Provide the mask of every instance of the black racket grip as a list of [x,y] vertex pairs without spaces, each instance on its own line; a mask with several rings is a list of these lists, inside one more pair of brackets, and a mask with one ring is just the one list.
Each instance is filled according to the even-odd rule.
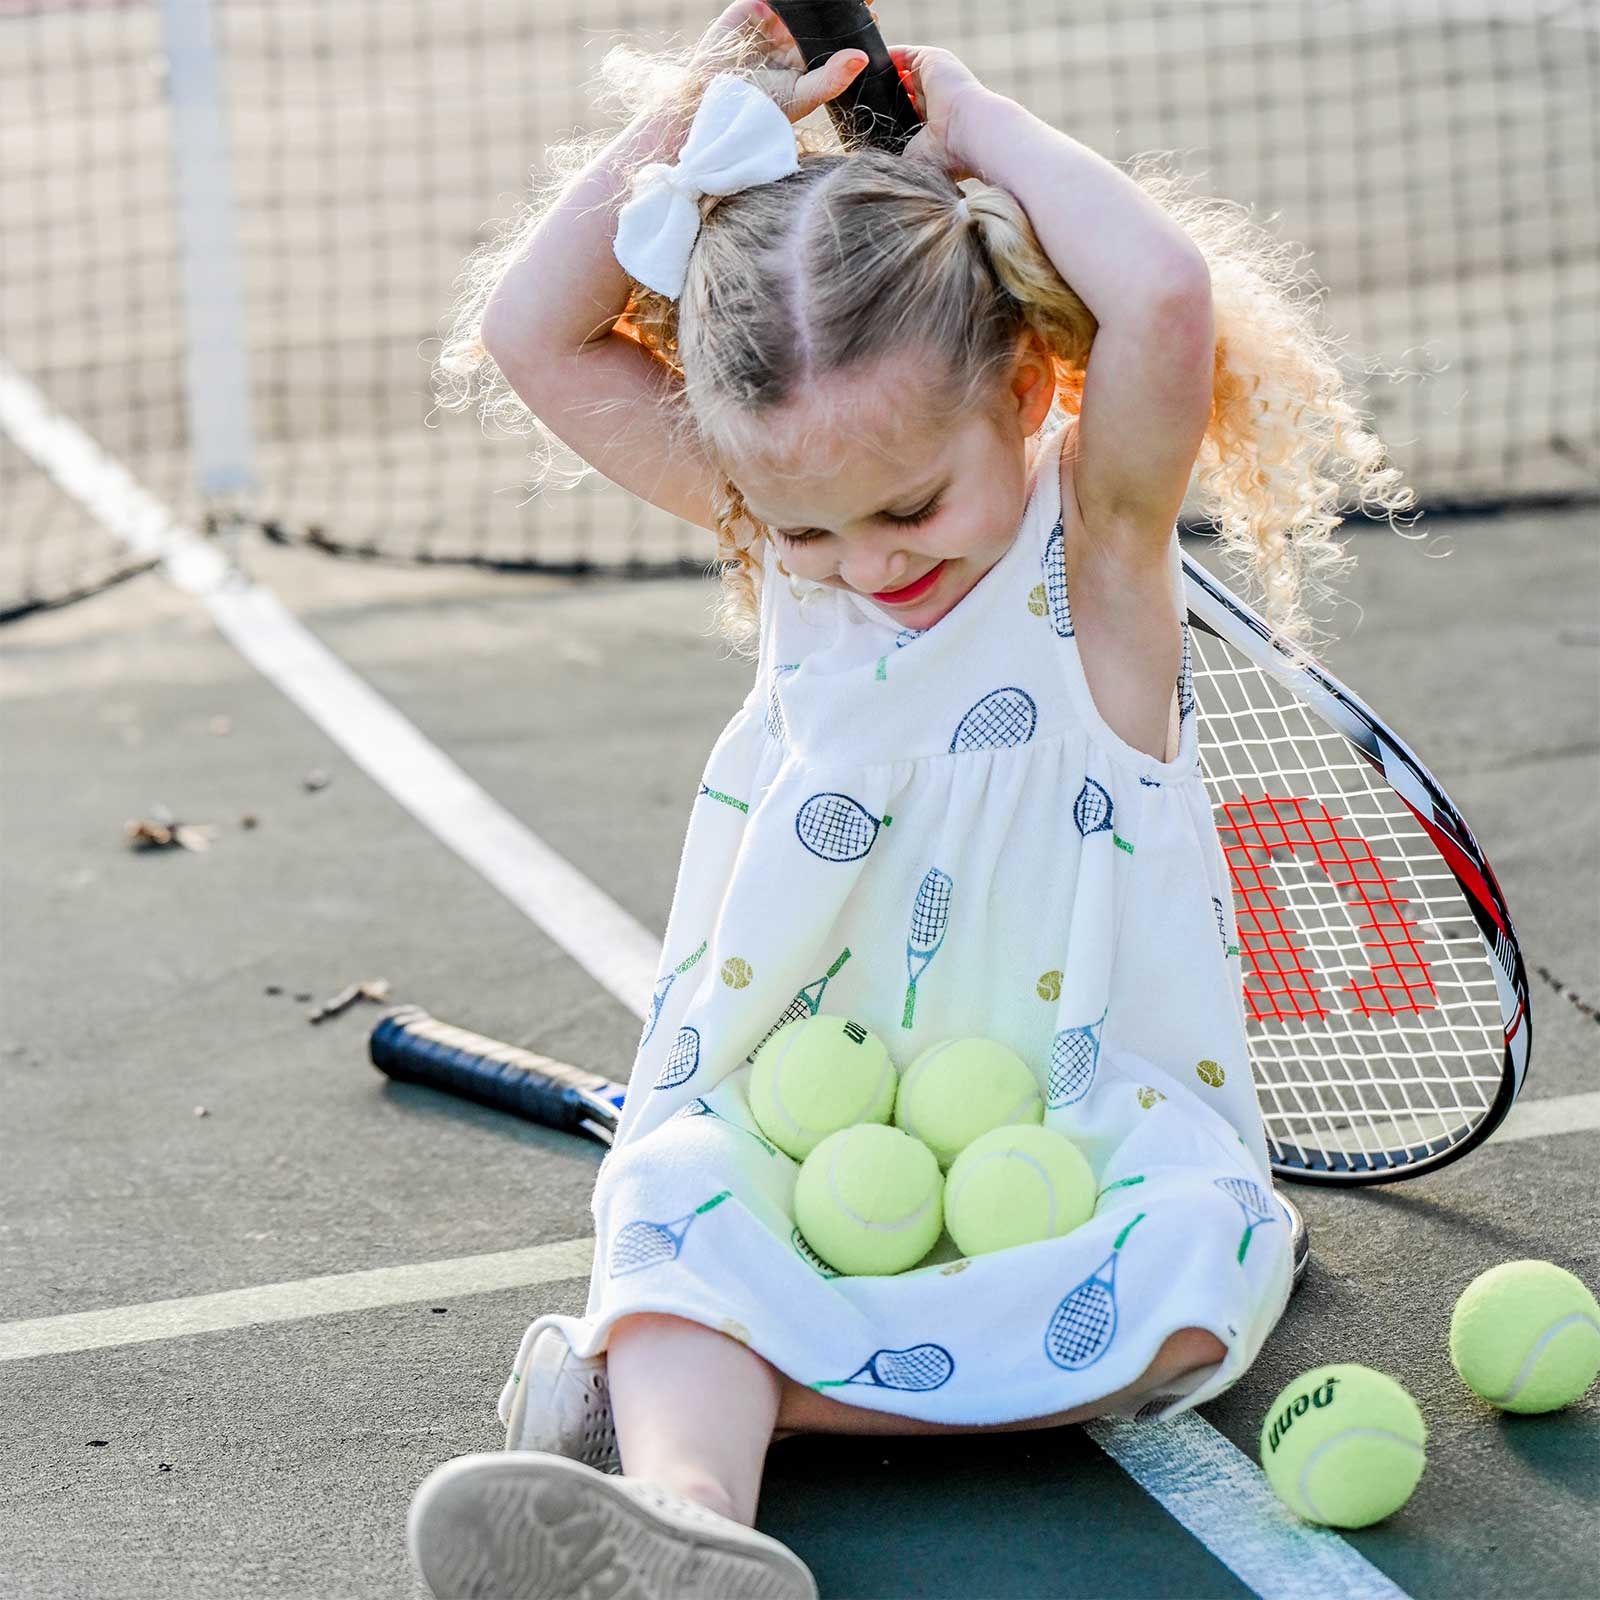
[[479,1102],[562,1131],[586,1133],[609,1144],[625,1089],[604,1077],[435,1019],[421,1007],[407,1006],[390,1011],[374,1027],[368,1044],[372,1064],[392,1079],[419,1084]]
[[869,61],[848,88],[826,105],[842,141],[848,146],[871,145],[898,153],[923,125],[864,0],[768,0],[795,40],[809,71],[823,64],[840,49],[861,49]]

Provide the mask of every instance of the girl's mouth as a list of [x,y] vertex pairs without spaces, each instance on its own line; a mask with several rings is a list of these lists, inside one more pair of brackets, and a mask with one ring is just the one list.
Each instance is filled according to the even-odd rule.
[[931,590],[944,570],[945,562],[941,561],[921,577],[910,584],[895,590],[879,592],[870,595],[873,600],[889,605],[903,605],[919,600]]

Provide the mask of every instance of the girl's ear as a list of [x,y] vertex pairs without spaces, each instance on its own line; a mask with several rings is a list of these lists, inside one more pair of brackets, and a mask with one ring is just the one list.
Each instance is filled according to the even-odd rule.
[[1011,373],[1010,391],[1015,407],[1015,416],[1020,435],[1026,439],[1037,432],[1048,416],[1055,397],[1056,383],[1054,363],[1047,347],[1037,331],[1029,326],[1019,335]]

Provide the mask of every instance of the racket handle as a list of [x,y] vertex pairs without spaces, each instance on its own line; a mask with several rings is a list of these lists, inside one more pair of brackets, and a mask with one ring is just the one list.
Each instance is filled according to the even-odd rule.
[[519,1047],[439,1021],[418,1006],[404,1006],[386,1013],[372,1031],[368,1048],[373,1065],[392,1079],[431,1087],[518,1115],[561,1131],[585,1133],[610,1144],[626,1089],[611,1080]]
[[872,145],[898,153],[923,124],[864,0],[768,0],[789,30],[810,71],[842,49],[861,49],[868,57],[868,64],[839,96],[828,102],[827,109],[842,141],[848,146]]

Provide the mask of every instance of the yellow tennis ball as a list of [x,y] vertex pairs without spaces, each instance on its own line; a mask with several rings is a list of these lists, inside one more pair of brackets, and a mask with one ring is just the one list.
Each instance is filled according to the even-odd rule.
[[894,1127],[866,1122],[834,1132],[821,1141],[801,1165],[794,1193],[795,1216],[804,1240],[824,1262],[842,1274],[889,1275],[905,1271],[924,1257],[941,1234],[943,1177],[929,1148]]
[[827,1135],[858,1122],[887,1123],[891,1116],[897,1085],[896,1071],[883,1043],[861,1025],[841,1016],[817,1015],[788,1022],[763,1043],[754,1059],[749,1089],[750,1108],[764,1134],[793,1158],[803,1161]]
[[1341,1528],[1365,1527],[1390,1515],[1408,1501],[1425,1468],[1427,1429],[1415,1400],[1396,1380],[1360,1364],[1336,1364],[1313,1369],[1291,1382],[1274,1400],[1261,1428],[1260,1455],[1265,1474],[1281,1500],[1304,1519]]
[[1593,1293],[1575,1275],[1547,1260],[1516,1260],[1493,1267],[1475,1278],[1456,1302],[1451,1321],[1449,1343],[1451,1361],[1464,1383],[1476,1394],[1503,1410],[1539,1414],[1566,1406],[1582,1396],[1600,1372],[1600,1308]]
[[945,1225],[962,1254],[970,1256],[1058,1237],[1081,1225],[1095,1213],[1096,1181],[1088,1161],[1067,1137],[1041,1126],[1025,1125],[995,1128],[968,1144],[951,1166],[945,1186]]
[[977,1137],[999,1126],[1042,1123],[1044,1108],[1038,1081],[1023,1059],[1001,1044],[981,1038],[961,1038],[934,1045],[921,1052],[902,1075],[894,1109],[895,1124],[932,1148],[941,1168],[948,1169],[958,1154]]

